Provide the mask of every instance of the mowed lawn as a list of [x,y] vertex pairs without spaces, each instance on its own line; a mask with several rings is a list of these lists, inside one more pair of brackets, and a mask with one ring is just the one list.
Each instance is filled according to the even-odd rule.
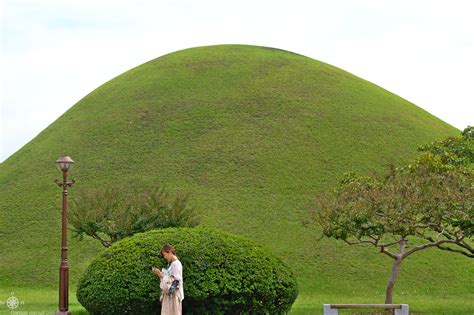
[[[30,315],[34,314],[36,315],[53,314],[58,308],[58,290],[51,288],[7,288],[2,285],[0,288],[0,315],[11,315],[11,310],[4,304],[13,292],[15,297],[17,297],[21,304],[15,311],[19,314]],[[474,314],[474,293],[470,294],[461,294],[457,296],[448,295],[444,296],[417,296],[399,295],[395,297],[395,303],[404,303],[409,304],[411,313],[416,314],[448,314],[461,315]],[[375,296],[368,292],[357,291],[356,295],[348,297],[340,296],[333,293],[314,292],[312,295],[307,293],[299,295],[290,313],[292,315],[311,314],[322,314],[323,303],[380,303],[385,297],[381,295]],[[73,315],[80,315],[89,314],[80,304],[76,298],[75,291],[70,291],[69,298],[69,309]]]

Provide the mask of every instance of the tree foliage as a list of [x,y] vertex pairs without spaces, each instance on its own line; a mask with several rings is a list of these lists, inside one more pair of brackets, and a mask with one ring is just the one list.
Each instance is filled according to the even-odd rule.
[[429,152],[438,157],[444,165],[458,166],[462,166],[470,168],[474,168],[474,127],[470,126],[464,129],[460,136],[456,137],[450,137],[442,141],[436,142],[419,147],[419,151],[424,152]]
[[163,188],[150,191],[129,191],[115,187],[103,190],[81,190],[73,200],[70,216],[70,221],[76,236],[82,239],[85,234],[98,240],[103,246],[108,247],[117,241],[139,232],[170,227],[193,227],[199,224],[199,220],[195,210],[188,205],[189,195],[177,194],[173,199]]
[[[474,127],[469,126],[462,131],[461,136],[455,137],[450,137],[442,141],[433,143],[420,147],[419,151],[432,155],[437,160],[438,168],[450,169],[451,170],[455,169],[465,173],[472,173],[474,170]],[[469,257],[474,258],[474,246],[466,240],[470,238],[472,241],[473,233],[474,215],[472,212],[472,194],[471,197],[471,212],[469,217],[459,221],[453,222],[452,227],[456,227],[462,230],[465,237],[465,241],[460,242],[453,244],[449,244],[439,245],[437,248],[459,253]],[[443,232],[446,237],[453,237],[453,234],[449,235],[445,230],[437,229],[438,234]],[[472,176],[471,178],[471,190],[472,188]],[[427,237],[431,241],[433,238]],[[465,197],[469,198],[469,194]]]
[[391,276],[387,286],[386,303],[391,303],[394,286],[402,260],[415,252],[431,247],[435,247],[457,252],[469,257],[474,257],[473,247],[471,239],[474,234],[474,172],[472,168],[472,132],[464,130],[463,137],[454,138],[422,147],[421,152],[413,162],[406,166],[397,168],[392,167],[384,177],[368,176],[358,176],[353,173],[346,174],[337,188],[332,191],[321,193],[316,199],[311,212],[311,220],[320,225],[325,236],[342,240],[351,245],[358,244],[367,244],[377,247],[379,251],[394,259]]

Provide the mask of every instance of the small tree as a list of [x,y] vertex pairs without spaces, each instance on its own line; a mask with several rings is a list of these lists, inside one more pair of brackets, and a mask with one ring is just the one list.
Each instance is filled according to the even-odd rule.
[[70,216],[70,222],[77,237],[82,239],[85,234],[99,241],[103,246],[108,247],[117,241],[136,233],[156,229],[161,229],[171,227],[193,227],[198,225],[199,221],[194,209],[188,206],[189,195],[177,194],[173,200],[163,188],[152,191],[137,192],[114,188],[96,191],[90,190],[81,190],[73,200]]
[[473,235],[474,221],[473,202],[474,198],[473,173],[469,168],[459,167],[444,164],[439,157],[428,152],[420,155],[414,163],[404,168],[391,168],[388,175],[382,178],[357,176],[353,173],[346,175],[336,190],[319,194],[311,211],[311,221],[320,225],[325,236],[342,240],[351,245],[360,244],[367,244],[377,247],[379,251],[393,259],[392,271],[387,285],[385,303],[392,303],[393,289],[397,278],[400,265],[404,259],[416,252],[431,247],[443,247],[447,245],[455,245],[465,249],[464,254],[468,255],[469,245],[466,240]]

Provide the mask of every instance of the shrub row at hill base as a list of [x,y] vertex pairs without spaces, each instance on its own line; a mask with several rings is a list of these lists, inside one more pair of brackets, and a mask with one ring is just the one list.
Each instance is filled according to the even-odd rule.
[[77,299],[92,314],[156,314],[159,308],[159,278],[151,272],[151,266],[166,267],[168,263],[159,256],[161,247],[167,243],[174,245],[184,269],[184,284],[185,296],[183,307],[185,314],[283,314],[289,311],[297,295],[297,281],[291,271],[282,261],[260,245],[250,240],[212,229],[202,228],[172,228],[141,233],[125,239],[115,244],[105,251],[90,264],[78,284]]

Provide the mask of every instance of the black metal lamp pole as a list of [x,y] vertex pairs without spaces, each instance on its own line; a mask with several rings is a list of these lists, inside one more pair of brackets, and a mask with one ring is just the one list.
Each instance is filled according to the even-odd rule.
[[74,179],[70,182],[67,181],[67,175],[68,171],[74,162],[69,156],[62,156],[55,162],[63,173],[63,182],[56,180],[56,183],[63,188],[62,199],[62,231],[61,254],[61,261],[59,269],[59,310],[54,314],[59,315],[72,315],[68,310],[68,272],[69,268],[67,260],[67,224],[68,226],[67,213],[68,209],[67,198],[68,193],[67,189],[75,183]]

